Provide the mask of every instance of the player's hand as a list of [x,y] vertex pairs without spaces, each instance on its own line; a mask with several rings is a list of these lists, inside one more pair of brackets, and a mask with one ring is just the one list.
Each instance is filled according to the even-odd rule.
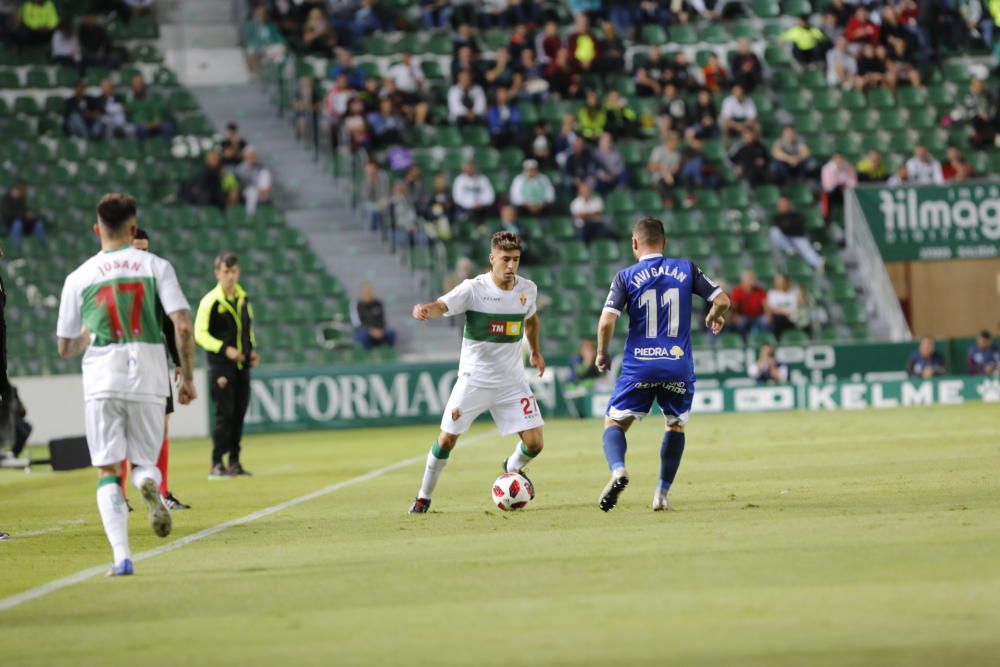
[[430,311],[429,307],[425,304],[416,304],[413,308],[412,312],[412,316],[416,319],[421,321],[425,321],[430,319]]
[[595,360],[595,365],[598,370],[603,373],[609,371],[611,366],[610,355],[598,353]]
[[251,368],[255,368],[259,366],[260,362],[260,357],[256,351],[251,351],[250,356],[250,364]]
[[195,388],[193,380],[188,380],[182,379],[178,392],[178,400],[180,404],[185,405],[189,404],[197,398],[197,392]]
[[174,370],[174,381],[173,383],[175,387],[180,386],[184,375],[183,366],[177,366]]
[[719,335],[723,329],[725,324],[725,317],[718,315],[714,317],[710,316],[706,317],[705,323],[707,328],[710,330],[713,335]]
[[538,376],[542,377],[546,368],[545,360],[540,353],[536,351],[532,351],[529,358],[529,364],[539,370]]
[[225,350],[225,355],[228,359],[232,361],[236,361],[241,363],[245,361],[245,355],[236,348],[232,346],[228,346]]

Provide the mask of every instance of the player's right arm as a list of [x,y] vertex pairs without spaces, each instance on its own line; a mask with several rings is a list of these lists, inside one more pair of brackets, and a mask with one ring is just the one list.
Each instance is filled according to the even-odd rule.
[[173,324],[176,347],[179,354],[182,379],[178,392],[178,402],[186,406],[198,396],[193,381],[193,371],[195,359],[194,332],[189,303],[184,296],[172,265],[167,261],[157,258],[153,265],[155,273],[157,294],[164,309]]
[[627,303],[628,294],[623,274],[619,271],[614,278],[598,324],[595,365],[599,371],[604,372],[610,370],[610,357],[607,350],[613,337],[616,323]]
[[446,314],[455,315],[465,312],[472,301],[473,287],[473,280],[466,279],[448,293],[431,303],[417,304],[413,307],[412,315],[415,319],[423,321],[437,318]]
[[434,319],[448,313],[448,307],[443,301],[439,300],[431,303],[419,304],[414,305],[412,314],[415,319],[423,321]]
[[59,355],[63,358],[70,358],[83,353],[90,344],[90,335],[82,321],[82,295],[72,282],[73,274],[65,281],[61,296],[57,328],[57,346]]

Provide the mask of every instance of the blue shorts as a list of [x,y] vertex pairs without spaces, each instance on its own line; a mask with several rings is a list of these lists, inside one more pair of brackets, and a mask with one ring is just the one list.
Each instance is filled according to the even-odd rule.
[[655,399],[664,415],[667,425],[684,425],[689,418],[694,394],[694,381],[653,381],[639,380],[622,376],[618,380],[608,404],[606,415],[617,421],[630,417],[641,419],[648,414]]

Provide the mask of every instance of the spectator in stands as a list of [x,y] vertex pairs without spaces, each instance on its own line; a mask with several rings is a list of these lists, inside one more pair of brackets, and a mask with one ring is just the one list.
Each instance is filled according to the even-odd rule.
[[537,61],[534,50],[526,48],[520,51],[519,62],[516,68],[516,72],[520,79],[520,86],[517,93],[523,98],[538,103],[542,102],[548,97],[549,83],[544,76],[543,68]]
[[451,14],[450,8],[450,4],[448,0],[420,0],[421,22],[421,26],[426,30],[434,30],[444,28],[448,26]]
[[515,177],[510,187],[509,196],[510,202],[522,213],[528,215],[544,215],[555,202],[555,190],[553,185],[546,175],[540,172],[538,162],[533,159],[528,159],[523,162],[523,171]]
[[237,166],[242,160],[244,151],[247,146],[247,142],[240,136],[238,124],[233,121],[227,124],[225,137],[220,144],[221,148],[221,156],[223,164],[227,166]]
[[758,282],[754,270],[742,270],[740,282],[732,291],[731,296],[732,306],[730,312],[730,328],[746,341],[748,334],[760,332],[769,330],[765,307],[767,292]]
[[530,156],[538,161],[540,165],[551,167],[557,165],[556,158],[553,152],[552,144],[548,136],[548,129],[547,125],[544,121],[540,121],[534,125],[534,134],[530,146]]
[[578,116],[578,126],[585,139],[592,141],[598,137],[604,132],[607,121],[607,115],[601,104],[596,90],[588,90],[586,94],[584,106],[579,109]]
[[457,260],[454,270],[446,275],[443,281],[443,293],[447,294],[449,292],[460,284],[465,280],[473,277],[474,266],[472,260],[468,257],[463,256]]
[[670,70],[670,65],[662,54],[660,47],[652,46],[643,62],[635,68],[634,79],[637,94],[641,96],[658,96],[662,93],[664,82],[664,73]]
[[[665,117],[670,119],[669,129],[678,132],[684,132],[691,121],[691,117],[686,100],[679,92],[675,83],[669,83],[663,87],[663,92],[660,102],[659,114],[661,118]],[[666,128],[661,125],[661,129],[666,130]]]
[[566,157],[563,167],[563,184],[569,194],[574,194],[583,182],[590,184],[594,174],[595,166],[591,150],[586,144],[582,136],[578,134],[573,137],[570,152]]
[[844,189],[856,187],[858,180],[857,173],[852,165],[845,158],[842,153],[836,152],[826,164],[821,168],[821,179],[822,193],[820,203],[821,212],[825,220],[829,220],[831,208],[835,206],[842,206]]
[[588,246],[594,239],[611,239],[616,240],[620,238],[605,216],[604,203],[600,196],[593,194],[589,183],[584,181],[580,183],[577,197],[570,203],[570,211],[581,238]]
[[772,147],[772,169],[777,180],[781,183],[791,180],[801,180],[812,176],[815,171],[815,163],[811,156],[810,149],[800,137],[794,127],[790,125],[783,126],[779,140]]
[[626,51],[625,43],[617,33],[613,23],[609,21],[602,21],[600,25],[601,32],[598,69],[605,75],[616,74],[624,72]]
[[[458,30],[452,39],[453,53],[458,54],[462,47],[469,47],[471,51],[478,55],[482,50],[471,25],[472,21],[459,20]],[[464,3],[453,2],[453,7],[458,14],[462,4],[475,6],[476,0],[470,2]]]
[[11,246],[19,249],[23,238],[26,234],[34,236],[37,241],[45,241],[44,221],[28,207],[28,185],[24,180],[19,180],[7,190],[0,202],[0,216],[10,238]]
[[980,149],[986,148],[992,145],[998,129],[998,112],[996,98],[987,93],[984,80],[975,76],[969,83],[969,90],[963,98],[962,103],[943,119],[944,124],[961,123],[969,126],[972,130],[968,140],[973,148]]
[[337,44],[336,34],[332,28],[323,10],[319,7],[313,7],[309,12],[303,25],[300,44],[303,53],[325,57],[333,57]]
[[898,166],[896,170],[887,180],[887,185],[892,186],[897,186],[907,184],[909,181],[909,174],[907,168],[907,164],[903,163]]
[[907,363],[906,372],[911,377],[919,377],[925,379],[930,379],[936,376],[947,374],[943,358],[935,349],[935,341],[929,337],[922,337],[919,342],[918,350],[912,353]]
[[63,18],[60,22],[58,28],[53,32],[51,40],[51,57],[53,62],[63,66],[80,68],[82,57],[81,48],[72,19]]
[[296,138],[301,140],[306,137],[313,114],[319,111],[322,101],[320,88],[312,76],[302,76],[298,80],[295,93],[292,100],[292,112]]
[[218,151],[213,150],[205,153],[205,163],[198,175],[191,182],[188,189],[188,201],[193,204],[201,206],[215,206],[221,210],[225,209],[231,198],[238,199],[239,189],[234,176],[223,171],[221,156]]
[[617,90],[609,90],[605,98],[603,108],[606,118],[605,130],[617,138],[625,138],[634,135],[637,126],[638,118],[637,112],[629,105],[627,100]]
[[993,342],[989,330],[983,330],[979,334],[974,345],[969,348],[966,359],[968,372],[973,375],[990,375],[1000,371],[1000,348]]
[[493,145],[498,148],[508,145],[519,145],[522,140],[521,114],[519,106],[515,103],[511,103],[511,98],[508,89],[501,87],[496,90],[494,102],[489,106],[487,113],[487,123]]
[[568,48],[562,47],[556,54],[555,58],[546,66],[545,77],[549,82],[551,90],[566,98],[576,98],[581,94],[582,90],[581,78],[578,71],[572,62]]
[[807,65],[814,63],[823,62],[828,45],[824,33],[818,28],[810,24],[808,14],[798,17],[796,24],[780,35],[780,41],[791,43],[793,56],[800,64]]
[[574,24],[574,29],[570,34],[568,40],[568,48],[573,65],[580,71],[587,72],[595,70],[598,59],[600,46],[595,36],[590,33],[590,22],[587,14],[580,12],[575,15]]
[[680,148],[680,136],[675,132],[671,132],[665,135],[663,142],[652,150],[647,165],[647,171],[654,176],[661,198],[666,205],[673,205],[670,199],[672,190],[678,177],[682,164],[682,154]]
[[[689,139],[683,153],[682,167],[679,173],[680,182],[690,190],[696,188],[712,188],[717,187],[718,183],[717,175],[714,169],[705,158],[702,151],[702,142],[696,139]],[[689,193],[686,199],[686,205],[690,206],[694,204],[695,198],[693,193]]]
[[875,88],[884,87],[888,85],[889,66],[885,51],[882,47],[876,47],[866,42],[862,45],[857,58],[857,76],[855,80],[854,87],[859,90],[869,90]]
[[848,47],[848,41],[842,36],[837,36],[834,47],[826,53],[826,77],[827,85],[844,89],[849,89],[855,85],[858,69],[858,63]]
[[[410,53],[404,51],[400,57],[400,61],[391,66],[387,73],[387,78],[393,82],[403,99],[404,106],[402,110],[407,117],[411,118],[413,123],[419,126],[424,124],[428,108],[427,94],[428,88],[428,82],[421,68],[414,63]],[[413,111],[408,113],[407,107]]]
[[697,94],[695,107],[692,111],[693,124],[684,133],[690,142],[692,138],[701,139],[714,139],[720,137],[720,129],[718,123],[718,114],[711,94],[706,89],[700,89]]
[[403,119],[394,107],[392,100],[388,98],[384,98],[379,101],[378,110],[366,114],[366,121],[370,129],[372,137],[372,146],[377,149],[386,147],[401,142],[404,125]]
[[388,176],[384,171],[380,170],[377,163],[373,159],[369,159],[365,165],[361,190],[362,208],[368,219],[370,230],[375,231],[381,229],[384,222],[384,215],[391,195]]
[[580,342],[577,352],[570,360],[568,382],[572,384],[588,387],[592,386],[594,380],[600,379],[601,373],[596,366],[596,346],[593,340],[589,338],[582,338]]
[[554,61],[557,53],[564,45],[562,38],[559,32],[559,24],[554,20],[547,20],[543,26],[543,30],[538,33],[535,40],[535,49],[538,62],[544,65]]
[[356,97],[349,101],[346,114],[341,122],[341,128],[353,153],[370,147],[371,137],[370,128],[367,122],[364,103],[360,98]]
[[975,171],[973,167],[962,155],[958,147],[954,145],[950,145],[947,149],[947,160],[942,167],[942,175],[945,182],[960,182],[975,177]]
[[793,285],[787,274],[780,272],[775,275],[773,287],[768,290],[765,305],[769,325],[777,340],[780,341],[784,333],[789,330],[804,328],[808,325],[808,302],[804,291],[798,285]]
[[694,90],[697,87],[695,79],[691,69],[691,64],[685,51],[679,51],[674,56],[673,62],[669,62],[667,69],[663,72],[664,79],[664,83],[673,82],[677,84],[679,89],[686,91]]
[[51,0],[23,0],[18,15],[18,25],[14,32],[14,39],[19,46],[26,47],[40,46],[50,42],[52,35],[59,23],[59,18],[55,3]]
[[872,20],[866,7],[862,5],[858,5],[845,27],[844,36],[850,44],[860,46],[864,44],[869,44],[873,47],[879,46],[880,42],[880,33],[879,26]]
[[453,58],[450,66],[452,83],[457,83],[459,71],[468,71],[472,77],[473,83],[477,84],[481,84],[485,82],[485,69],[486,65],[479,59],[479,55],[469,46],[463,46],[457,50],[456,58]]
[[780,196],[777,203],[777,210],[772,219],[772,226],[768,231],[773,244],[789,256],[796,254],[800,256],[812,267],[817,270],[823,269],[824,259],[815,251],[806,235],[804,215],[799,211],[792,209],[791,200],[786,196]]
[[483,73],[483,82],[486,87],[491,90],[501,87],[508,88],[514,88],[519,85],[519,81],[515,81],[515,67],[511,60],[509,50],[505,47],[501,46],[496,49],[492,65],[487,65]]
[[750,42],[745,38],[738,38],[736,51],[731,54],[729,64],[733,83],[739,85],[748,93],[752,93],[763,81],[763,66],[757,55],[752,51]]
[[240,184],[242,196],[246,209],[247,214],[252,216],[260,203],[269,203],[272,191],[272,176],[270,170],[259,164],[257,152],[253,146],[247,146],[244,151],[242,162],[235,168],[234,173]]
[[266,60],[273,62],[278,62],[284,57],[285,49],[285,41],[277,26],[269,20],[266,7],[262,5],[257,5],[254,10],[252,15],[245,23],[243,29],[243,37],[248,69],[253,73],[257,73],[262,62]]
[[159,136],[169,143],[175,134],[175,126],[166,116],[166,109],[160,104],[150,99],[148,93],[148,89],[142,75],[137,73],[133,75],[130,85],[130,92],[126,104],[133,125],[132,132],[140,139],[144,139],[154,136]]
[[354,38],[353,42],[357,43],[359,39],[383,29],[382,23],[376,5],[376,0],[361,0],[361,5],[354,13],[350,28]]
[[914,150],[914,155],[906,163],[908,182],[916,184],[932,184],[939,185],[944,183],[944,177],[940,162],[932,157],[924,145],[917,145]]
[[872,149],[857,163],[856,168],[858,176],[858,180],[862,182],[882,182],[888,179],[889,173],[888,167],[883,160],[881,153],[877,150]]
[[86,94],[86,83],[82,79],[76,82],[73,95],[67,99],[64,108],[64,132],[83,138],[98,138],[104,136],[104,130],[101,118],[101,109],[96,99]]
[[605,194],[626,183],[626,166],[623,157],[615,147],[612,133],[606,132],[600,136],[597,149],[592,153],[595,167],[595,185],[599,193]]
[[735,172],[753,186],[769,183],[770,177],[770,152],[765,144],[761,141],[757,132],[752,128],[747,127],[743,129],[740,140],[731,146],[728,155],[734,167]]
[[787,382],[788,378],[788,367],[776,359],[774,346],[769,343],[763,343],[760,347],[758,356],[756,361],[748,366],[748,374],[758,385],[779,384]]
[[494,189],[489,179],[484,175],[478,173],[475,164],[472,160],[468,160],[462,164],[462,171],[455,179],[452,186],[452,198],[455,204],[457,217],[463,220],[473,220],[480,223],[493,210],[496,196]]
[[450,88],[448,94],[448,108],[449,120],[454,124],[465,125],[476,124],[482,121],[487,111],[486,96],[481,86],[473,84],[471,74],[468,70],[459,71],[457,83]]
[[77,35],[80,43],[82,55],[82,63],[86,67],[116,68],[122,60],[121,54],[117,51],[108,32],[98,21],[94,13],[83,14]]
[[437,172],[434,176],[432,189],[417,202],[418,212],[426,222],[438,228],[438,237],[450,236],[451,222],[454,218],[455,208],[451,193],[451,189],[446,176],[443,172]]
[[104,130],[104,138],[109,139],[116,137],[128,136],[133,129],[129,123],[124,103],[120,97],[116,94],[113,82],[109,79],[103,79],[100,85],[100,94],[97,99],[97,104],[101,112],[100,122]]
[[715,53],[711,53],[708,57],[706,64],[702,69],[702,75],[705,88],[714,94],[719,92],[730,83],[730,78],[729,74],[720,62],[718,57]]
[[518,214],[515,208],[510,205],[501,206],[500,213],[500,226],[495,230],[483,230],[485,235],[487,232],[491,234],[495,231],[507,231],[517,234],[521,237],[523,245],[521,263],[525,265],[537,263],[538,257],[534,252],[531,235],[518,221]]
[[362,284],[358,300],[353,305],[351,312],[354,329],[354,339],[366,350],[370,350],[374,347],[384,345],[393,348],[396,340],[396,331],[387,328],[384,305],[375,295],[373,287],[369,281]]
[[346,76],[346,82],[349,87],[355,90],[360,90],[364,87],[365,77],[364,73],[359,66],[354,65],[352,53],[344,48],[336,48],[336,54],[337,62],[331,68],[329,78],[336,80],[342,74]]
[[742,87],[737,84],[732,86],[730,93],[723,101],[719,117],[719,122],[725,138],[740,136],[744,129],[752,129],[756,131],[759,125],[756,105],[752,99],[746,95]]

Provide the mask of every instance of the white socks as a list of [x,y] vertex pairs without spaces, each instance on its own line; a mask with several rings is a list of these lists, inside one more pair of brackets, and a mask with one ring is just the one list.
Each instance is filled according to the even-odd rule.
[[506,469],[508,473],[519,472],[531,462],[537,454],[533,454],[529,453],[523,442],[519,442],[513,453],[507,460]]
[[[436,445],[428,454],[426,467],[418,497],[426,499],[430,499],[438,482],[440,476],[448,462],[448,457],[440,458],[435,455],[435,451],[441,452]],[[443,452],[450,455],[450,452]]]
[[132,482],[136,489],[141,490],[143,482],[148,478],[152,478],[158,489],[162,480],[162,475],[159,469],[155,466],[133,466],[131,477]]
[[97,502],[104,529],[113,550],[113,558],[115,565],[131,557],[131,553],[128,542],[128,509],[119,485],[119,477],[104,476],[100,478],[97,494]]

